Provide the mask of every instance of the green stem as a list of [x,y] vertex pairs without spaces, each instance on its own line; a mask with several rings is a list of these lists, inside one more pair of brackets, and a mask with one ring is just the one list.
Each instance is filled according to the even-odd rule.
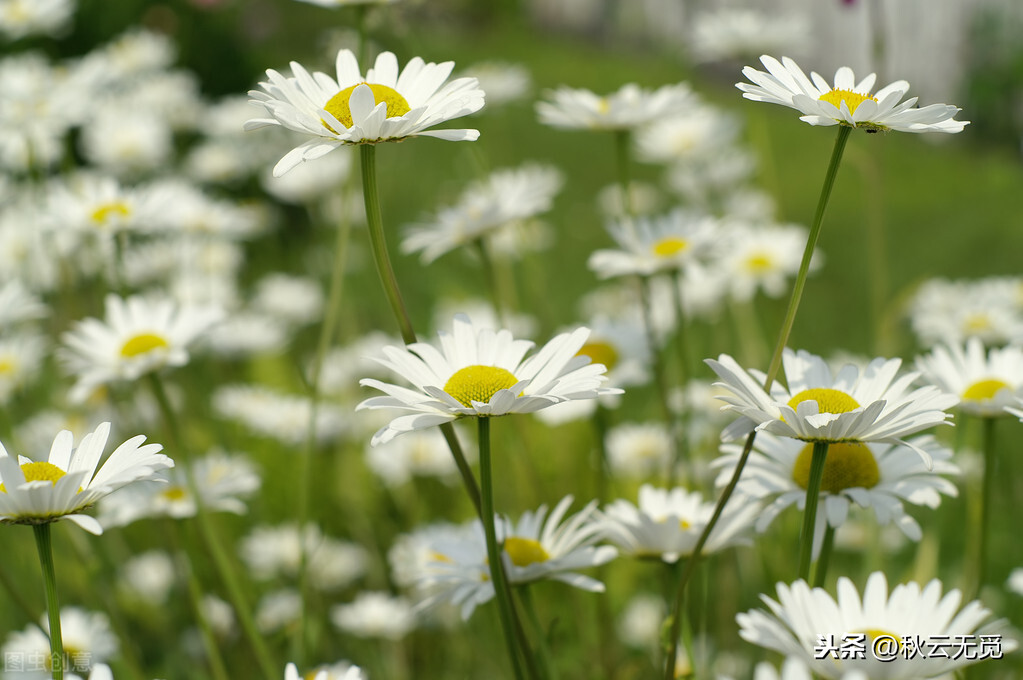
[[57,590],[52,547],[51,527],[52,523],[46,523],[33,525],[35,539],[44,581],[48,617],[52,676],[53,680],[62,680],[64,667],[64,651],[62,641],[59,600]]
[[480,479],[481,483],[483,520],[489,565],[502,628],[508,653],[511,660],[515,677],[519,680],[523,678],[513,620],[513,604],[506,583],[502,558],[502,549],[497,543],[494,511],[490,443],[490,421],[488,417],[478,417],[478,424]]
[[996,477],[995,430],[996,419],[992,417],[982,417],[982,449],[984,461],[984,467],[982,479],[980,527],[976,563],[976,589],[977,595],[987,581],[987,575],[991,527],[991,509]]
[[616,158],[618,173],[618,179],[621,195],[623,214],[629,220],[635,216],[635,207],[632,199],[631,184],[631,135],[629,130],[619,130],[614,133]]
[[833,550],[835,530],[831,524],[827,522],[826,526],[820,554],[816,563],[813,587],[823,587],[826,577],[831,555]]
[[540,676],[546,680],[558,680],[558,674],[553,659],[546,632],[543,627],[537,614],[533,600],[531,588],[528,584],[518,588],[518,592],[534,635],[538,641],[537,647],[539,651],[542,672]]
[[[211,557],[238,617],[240,625],[256,656],[256,660],[267,680],[278,680],[277,664],[272,660],[265,640],[257,627],[243,587],[224,548],[224,543],[217,535],[211,519],[204,506],[191,466],[185,465],[186,480],[196,505],[196,518],[202,539],[206,549]],[[176,415],[168,399],[162,382],[157,373],[149,373],[150,383],[164,419],[169,441],[176,452],[184,452],[182,432],[179,428]]]
[[[372,251],[377,270],[386,295],[399,326],[403,340],[406,345],[415,343],[417,338],[406,310],[388,254],[378,196],[375,165],[375,146],[370,144],[360,145],[363,187],[366,216]],[[440,427],[462,478],[464,487],[479,516],[484,519],[479,488],[468,463],[465,458],[451,423],[444,423]]]
[[800,534],[800,547],[797,578],[809,582],[810,569],[812,558],[812,549],[820,491],[828,448],[828,442],[815,441],[813,445],[812,456],[806,493],[802,527]]
[[[809,270],[810,261],[820,235],[824,215],[851,128],[840,125],[830,161],[826,173],[814,218],[801,263],[792,291],[773,357],[765,378],[764,389],[769,391],[780,370],[783,351],[787,344]],[[721,495],[710,520],[701,534],[681,575],[671,616],[672,635],[669,639],[665,665],[664,680],[672,680],[677,649],[677,639],[681,624],[681,615],[687,583],[691,578],[698,560],[707,541],[737,485],[752,449],[756,434],[755,430],[748,435],[734,473]]]
[[499,324],[503,326],[506,324],[505,311],[505,306],[502,300],[501,288],[496,269],[494,267],[494,263],[489,250],[488,245],[483,236],[481,236],[475,240],[475,245],[481,261],[481,264],[487,277],[495,314]]
[[642,312],[647,341],[653,367],[654,381],[665,424],[668,430],[671,448],[666,476],[670,487],[673,483],[675,475],[674,469],[680,457],[681,446],[679,433],[670,404],[668,386],[663,354],[657,340],[653,323],[652,310],[650,277],[640,277],[640,291]]
[[[337,230],[328,296],[315,354],[309,377],[310,399],[310,412],[306,435],[306,445],[299,462],[299,527],[302,532],[310,518],[310,492],[313,482],[313,472],[312,459],[315,454],[317,442],[317,425],[322,397],[320,385],[324,360],[332,344],[338,323],[343,292],[348,243],[351,227],[348,211],[344,210]],[[291,643],[291,658],[299,667],[303,667],[308,635],[308,618],[306,614],[308,595],[308,562],[305,550],[299,554],[298,585],[300,597],[299,624],[295,628]],[[351,198],[353,176],[348,177],[343,190],[346,198]]]
[[668,488],[675,486],[675,477],[680,466],[684,463],[688,466],[688,478],[694,480],[694,470],[690,460],[688,432],[688,405],[686,397],[686,387],[689,371],[690,344],[688,322],[682,296],[682,288],[683,282],[681,270],[677,270],[672,277],[672,293],[677,320],[676,337],[676,344],[678,356],[678,381],[680,397],[678,427],[680,434],[676,443],[674,460],[668,471]]
[[812,257],[821,233],[824,215],[841,161],[846,143],[852,128],[845,125],[839,125],[837,135],[808,238],[783,323],[767,374],[768,387],[777,376],[781,366],[783,351],[788,342],[805,285]]

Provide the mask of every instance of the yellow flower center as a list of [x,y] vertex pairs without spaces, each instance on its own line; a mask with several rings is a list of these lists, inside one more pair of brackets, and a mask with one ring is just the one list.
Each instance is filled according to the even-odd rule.
[[611,344],[607,342],[598,340],[585,343],[577,354],[590,357],[592,363],[603,364],[610,372],[617,363],[619,358],[617,349]]
[[[880,472],[875,457],[868,447],[861,443],[836,443],[830,445],[826,456],[821,484],[821,491],[834,494],[850,488],[873,488],[880,480]],[[798,456],[793,469],[793,480],[803,489],[808,488],[813,448],[813,444],[807,444]]]
[[16,372],[17,362],[11,357],[2,357],[0,360],[0,375],[8,375]]
[[[66,475],[66,472],[60,468],[48,462],[43,461],[41,462],[30,462],[21,465],[21,469],[26,481],[26,482],[39,481],[48,481],[55,485],[57,481]],[[0,484],[0,492],[7,493],[7,491],[4,484]],[[79,492],[83,489],[79,488]]]
[[866,638],[865,642],[868,649],[871,649],[875,641],[879,638],[886,638],[894,640],[896,645],[895,649],[889,650],[892,652],[901,651],[903,646],[901,636],[887,630],[874,628],[869,628],[857,631],[853,631],[853,633],[860,633],[864,634]]
[[962,397],[963,401],[991,401],[999,391],[1003,389],[1011,389],[1010,385],[999,379],[986,379],[975,382],[971,385],[963,392]]
[[513,564],[520,567],[526,567],[533,563],[544,562],[550,559],[550,555],[548,553],[538,541],[532,539],[517,537],[510,537],[504,541],[504,550],[509,556]]
[[169,344],[166,339],[161,336],[154,333],[141,333],[128,339],[121,348],[120,353],[123,358],[132,358],[149,352],[159,348],[167,348]]
[[825,101],[831,103],[837,108],[841,109],[841,103],[845,102],[850,113],[853,114],[861,103],[869,99],[876,102],[877,99],[869,95],[842,89],[834,89],[829,92],[819,97],[819,101]]
[[512,373],[500,367],[477,365],[471,365],[458,370],[449,378],[444,387],[444,391],[468,408],[472,408],[472,402],[488,403],[495,393],[503,389],[508,389],[514,386],[518,381]]
[[[375,104],[386,103],[386,117],[390,118],[402,116],[410,111],[410,107],[406,99],[395,90],[387,86],[379,84],[372,84],[363,82],[348,87],[336,94],[325,104],[324,109],[335,117],[346,129],[352,127],[353,121],[349,104],[350,98],[356,87],[364,84],[369,86],[374,95]],[[336,133],[331,127],[324,121],[324,126]]]
[[98,224],[103,225],[112,219],[127,217],[131,212],[129,206],[123,202],[119,201],[115,201],[102,204],[91,213],[91,219]]
[[770,255],[762,253],[758,253],[748,257],[745,262],[746,267],[751,273],[756,274],[764,273],[774,268],[774,260]]
[[173,502],[182,500],[186,498],[187,494],[186,490],[180,486],[172,485],[164,489],[160,494],[160,496],[165,499]]
[[652,250],[654,254],[660,257],[669,257],[677,255],[687,250],[690,244],[687,240],[679,237],[669,236],[659,240],[653,245]]
[[992,329],[993,325],[992,321],[987,313],[975,313],[969,315],[964,319],[962,324],[964,332],[968,335],[975,335],[983,333]]
[[798,393],[789,400],[788,405],[795,411],[799,404],[808,401],[817,401],[819,413],[839,414],[849,412],[856,409],[860,406],[852,397],[841,391],[830,388],[812,388]]

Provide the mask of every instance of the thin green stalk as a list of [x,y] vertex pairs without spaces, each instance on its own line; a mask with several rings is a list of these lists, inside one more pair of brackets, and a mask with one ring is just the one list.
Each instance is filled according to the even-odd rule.
[[51,667],[53,680],[63,680],[64,662],[64,651],[62,642],[59,599],[57,589],[52,547],[51,522],[33,525],[35,539],[44,581],[49,628],[49,634],[51,654]]
[[[378,196],[375,165],[375,146],[370,144],[360,145],[363,187],[366,216],[372,251],[377,270],[393,313],[399,325],[403,341],[407,344],[415,343],[417,339],[403,301],[388,253]],[[485,517],[482,508],[479,488],[462,451],[453,427],[449,422],[439,426],[448,445],[462,478],[464,487],[479,516]]]
[[191,565],[189,557],[182,547],[181,528],[176,521],[168,519],[165,524],[169,529],[162,534],[169,538],[176,567],[179,573],[184,576],[187,587],[190,603],[200,634],[214,680],[230,680],[214,633],[209,621],[203,612],[203,592],[197,576]]
[[488,559],[499,615],[507,649],[516,679],[522,680],[523,676],[513,620],[513,604],[506,583],[502,558],[502,548],[497,544],[494,510],[490,444],[490,421],[488,417],[477,417],[478,427],[480,478],[482,494],[483,523],[486,541]]
[[545,629],[543,628],[536,611],[531,590],[529,584],[518,588],[518,592],[534,635],[538,641],[537,646],[541,663],[541,677],[545,680],[558,680],[559,676],[556,669]]
[[[305,447],[299,461],[299,516],[298,523],[301,532],[308,522],[310,513],[310,492],[313,482],[313,472],[312,459],[315,454],[317,439],[317,426],[322,396],[320,386],[323,366],[326,355],[332,344],[340,316],[340,309],[343,292],[348,243],[351,230],[351,222],[347,210],[343,210],[341,220],[337,230],[328,296],[314,358],[309,377],[310,401],[309,421],[307,426]],[[298,587],[300,598],[299,625],[295,626],[291,644],[291,658],[299,667],[303,667],[308,635],[308,618],[306,614],[308,591],[307,555],[303,549],[299,554]],[[342,191],[347,199],[351,196],[353,176],[349,176]]]
[[652,315],[651,290],[651,279],[647,277],[639,277],[641,304],[644,326],[649,350],[653,367],[654,381],[665,424],[668,429],[671,446],[668,466],[665,475],[670,487],[675,475],[674,468],[680,457],[681,439],[670,404],[669,392],[663,354],[656,338]]
[[676,336],[676,347],[678,355],[678,368],[677,372],[680,397],[678,427],[680,433],[675,450],[675,457],[668,471],[668,486],[673,487],[676,481],[675,477],[679,468],[684,462],[687,466],[689,479],[693,478],[693,468],[689,459],[689,440],[687,435],[689,411],[686,396],[686,385],[688,380],[690,355],[688,321],[682,295],[682,279],[681,270],[676,270],[672,278],[672,293],[677,321]]
[[826,526],[820,554],[816,563],[813,587],[823,587],[826,577],[831,555],[833,550],[835,530],[831,524],[827,522]]
[[[851,128],[841,125],[836,138],[800,267],[792,291],[773,357],[765,378],[764,389],[769,391],[780,370],[783,351],[787,345],[806,280],[812,255],[820,235],[824,215]],[[721,495],[710,520],[702,532],[682,573],[676,595],[676,599],[670,616],[672,636],[668,641],[664,680],[672,680],[686,587],[707,541],[737,485],[752,449],[756,434],[755,430],[748,435],[734,473]]]
[[616,158],[618,173],[618,180],[621,194],[623,213],[630,221],[635,215],[635,207],[632,199],[631,182],[631,135],[629,130],[618,130],[614,134]]
[[812,456],[806,493],[802,527],[800,534],[800,547],[797,578],[809,582],[810,570],[818,504],[820,496],[820,489],[829,443],[816,440],[813,444]]
[[489,245],[482,235],[474,241],[483,268],[487,277],[494,311],[499,323],[504,326],[506,322],[505,315],[505,307],[496,269],[494,267],[494,263],[489,250]]
[[[271,656],[265,640],[256,625],[252,611],[235,569],[224,548],[224,542],[217,536],[215,528],[203,504],[191,467],[185,465],[186,480],[196,505],[196,518],[202,540],[227,591],[245,636],[255,654],[258,665],[267,680],[278,680],[279,671]],[[149,373],[150,383],[165,422],[168,438],[174,450],[179,453],[184,451],[182,432],[161,380],[157,373]]]
[[981,495],[981,514],[977,556],[976,561],[976,591],[979,595],[980,590],[987,582],[987,576],[991,527],[991,511],[997,468],[996,463],[995,440],[995,425],[996,419],[992,417],[982,417],[982,449],[984,461]]

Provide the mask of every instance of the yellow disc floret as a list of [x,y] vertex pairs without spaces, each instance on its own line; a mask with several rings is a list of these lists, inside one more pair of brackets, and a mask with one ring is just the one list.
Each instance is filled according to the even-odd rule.
[[796,411],[799,404],[806,401],[817,401],[819,413],[839,414],[849,412],[856,409],[860,406],[852,397],[841,391],[830,388],[813,388],[800,392],[792,397],[788,403],[789,407]]
[[156,349],[169,347],[168,341],[160,335],[153,333],[140,333],[128,339],[122,346],[119,354],[124,358],[132,358],[149,352]]
[[[868,447],[861,443],[836,443],[830,445],[826,456],[820,490],[834,495],[848,488],[873,488],[880,480],[880,471],[874,456]],[[793,470],[793,480],[802,488],[808,488],[812,458],[813,444],[808,444],[803,449],[796,460]]]
[[841,103],[845,102],[850,114],[854,114],[857,108],[866,100],[877,101],[877,99],[867,94],[863,94],[843,89],[834,89],[819,97],[819,101],[825,101],[831,103],[837,108],[841,109]]
[[605,341],[596,340],[584,344],[577,354],[590,357],[592,363],[603,364],[610,372],[617,363],[619,358],[617,349],[611,344]]
[[131,211],[128,205],[120,201],[115,201],[102,204],[95,209],[91,215],[91,219],[96,223],[103,226],[112,220],[129,216]]
[[[374,95],[376,106],[383,102],[386,106],[386,117],[390,118],[402,116],[410,111],[410,107],[406,99],[395,90],[385,85],[363,82],[351,86],[342,90],[335,95],[325,104],[324,109],[335,117],[346,129],[352,127],[353,123],[349,102],[351,96],[356,88],[361,85],[368,85]],[[327,128],[336,133],[330,126],[324,123]]]
[[472,408],[472,402],[488,403],[495,393],[503,389],[508,389],[514,386],[518,381],[512,373],[501,367],[477,365],[470,365],[455,372],[448,380],[444,386],[444,391],[466,407]]
[[754,274],[759,274],[767,272],[775,267],[774,259],[768,254],[764,253],[756,253],[746,258],[745,265],[748,271]]
[[504,541],[504,549],[514,565],[521,567],[525,567],[535,563],[544,562],[550,559],[550,555],[537,540],[518,537],[510,537]]
[[656,256],[663,257],[671,257],[682,253],[688,250],[690,244],[687,240],[676,236],[669,236],[659,240],[653,244],[652,251]]
[[[21,469],[26,481],[26,482],[39,481],[48,481],[55,485],[57,481],[66,475],[65,471],[53,464],[44,461],[42,462],[30,462],[21,465]],[[0,483],[0,491],[7,493],[5,486]]]
[[985,379],[973,383],[962,393],[962,400],[967,401],[990,401],[996,396],[998,392],[1004,389],[1011,390],[1011,386],[1002,380],[996,379]]

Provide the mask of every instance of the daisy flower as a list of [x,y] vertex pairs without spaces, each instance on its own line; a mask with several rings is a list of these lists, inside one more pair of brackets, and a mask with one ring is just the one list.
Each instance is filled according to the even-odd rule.
[[297,668],[294,663],[288,663],[286,667],[284,680],[366,680],[367,676],[359,667],[348,664],[337,664],[343,667],[343,670],[335,671],[333,666],[331,667],[318,669],[308,672],[304,675],[300,675]]
[[529,358],[524,358],[533,342],[514,339],[509,331],[475,327],[467,316],[457,315],[451,333],[439,332],[441,349],[425,343],[415,343],[404,348],[385,347],[381,363],[410,382],[415,390],[367,378],[360,381],[361,385],[373,387],[388,395],[370,398],[360,403],[357,409],[394,408],[409,412],[394,419],[373,436],[372,444],[385,442],[402,433],[446,423],[462,417],[486,417],[533,412],[560,402],[578,399],[592,399],[602,394],[621,393],[618,389],[601,387],[606,369],[604,365],[591,363],[590,357],[579,354],[590,332],[584,327],[555,337]]
[[250,90],[251,101],[264,108],[269,117],[253,119],[244,124],[247,130],[276,125],[314,137],[287,153],[275,166],[274,176],[282,175],[303,161],[316,159],[345,144],[372,144],[388,141],[397,141],[413,136],[429,136],[451,141],[476,140],[480,133],[473,129],[430,129],[437,124],[476,112],[484,105],[484,95],[475,78],[460,78],[446,83],[454,62],[426,63],[416,56],[399,72],[397,59],[392,52],[382,52],[364,77],[353,51],[341,49],[336,57],[336,78],[321,72],[310,73],[297,62],[291,62],[293,76],[287,77],[271,69],[267,71],[269,82],[259,83],[263,91]]
[[90,533],[101,534],[103,529],[97,519],[80,513],[108,494],[131,483],[156,478],[156,472],[175,466],[170,458],[160,453],[162,444],[143,444],[146,437],[140,434],[119,445],[100,467],[99,462],[106,446],[110,430],[110,423],[102,423],[97,429],[84,437],[77,449],[73,448],[73,434],[68,430],[62,431],[54,438],[47,460],[36,461],[22,456],[14,458],[0,445],[0,522],[18,524],[44,524],[66,517]]
[[740,58],[796,47],[805,48],[810,42],[810,28],[806,17],[797,14],[747,8],[720,7],[713,10],[700,12],[693,19],[693,33],[690,51],[697,60],[702,62],[719,61],[732,58]]
[[919,340],[928,346],[940,343],[961,344],[971,337],[978,337],[988,346],[1023,342],[1023,279],[1016,277],[990,277],[977,280],[963,280],[931,279],[922,284],[910,304],[909,316],[911,325]]
[[517,168],[497,170],[484,180],[474,183],[465,190],[456,204],[441,210],[427,222],[410,225],[401,247],[405,253],[422,252],[422,262],[428,263],[464,244],[471,243],[507,225],[534,217],[551,209],[554,195],[559,191],[563,183],[563,175],[555,167],[532,163]]
[[[65,678],[76,678],[86,676],[91,669],[90,680],[111,677],[109,669],[101,664],[117,654],[119,644],[106,613],[92,612],[76,607],[65,607],[60,610],[60,627],[63,640]],[[21,631],[12,632],[2,647],[3,658],[9,662],[5,667],[5,677],[15,677],[21,680],[49,680],[53,673],[48,669],[51,651],[48,634],[49,628],[48,617],[43,616],[39,626],[33,625]],[[21,668],[17,667],[18,661],[22,661]]]
[[486,61],[474,64],[466,68],[460,75],[468,77],[475,77],[479,82],[487,97],[488,111],[493,107],[512,102],[523,98],[529,94],[533,86],[531,72],[524,66],[519,64],[495,61]]
[[623,423],[612,428],[605,438],[605,447],[607,452],[608,464],[613,474],[632,479],[643,479],[663,473],[667,469],[672,457],[672,445],[671,436],[666,424],[659,422],[649,423]]
[[536,103],[536,110],[540,123],[558,128],[621,131],[630,130],[682,111],[696,101],[696,96],[686,83],[664,86],[653,91],[642,88],[633,83],[625,85],[615,92],[605,96],[600,96],[588,90],[563,87],[546,93],[549,100]]
[[384,592],[361,592],[352,603],[332,607],[330,615],[331,620],[338,629],[350,635],[361,638],[380,638],[390,640],[399,640],[403,638],[416,627],[416,615],[411,604],[405,598],[396,597]]
[[718,221],[709,215],[678,209],[660,217],[627,219],[614,222],[609,226],[608,231],[619,247],[613,250],[608,249],[595,251],[589,258],[588,265],[600,279],[629,275],[649,276],[657,273],[682,269],[700,255],[719,235]]
[[0,31],[7,40],[13,41],[27,36],[40,34],[54,37],[66,29],[74,12],[76,4],[73,0],[0,0]]
[[653,163],[690,163],[716,154],[736,143],[742,127],[737,117],[715,107],[701,103],[673,116],[658,121],[638,131],[636,138],[637,155],[642,160]]
[[[677,487],[670,490],[657,488],[646,484],[639,488],[638,505],[622,499],[616,500],[605,508],[601,514],[601,531],[606,538],[620,548],[623,554],[641,558],[655,558],[670,563],[690,554],[714,512],[716,503],[711,501],[703,502],[702,494]],[[703,549],[703,554],[709,554],[734,545],[748,543],[748,533],[760,508],[759,504],[748,498],[736,497],[726,507]]]
[[[1016,641],[997,634],[997,624],[980,627],[992,613],[975,600],[960,609],[963,594],[956,589],[942,595],[942,583],[936,578],[923,587],[914,582],[898,585],[890,591],[883,572],[874,572],[869,577],[861,598],[853,582],[845,577],[838,578],[837,600],[822,588],[811,589],[805,581],[777,585],[778,602],[762,594],[761,599],[771,611],[754,610],[736,615],[741,637],[751,643],[802,659],[819,677],[838,680],[851,671],[857,671],[874,680],[903,680],[929,678],[955,671],[993,653],[999,656],[1017,648]],[[840,654],[837,648],[849,639],[857,639],[865,645],[862,659],[855,654]],[[880,658],[874,652],[879,638],[891,642],[891,655]],[[973,639],[977,646],[956,656],[957,639]],[[997,644],[998,650],[981,647]]]
[[784,105],[797,110],[804,114],[800,119],[812,125],[829,126],[838,124],[862,128],[869,132],[894,130],[914,133],[931,132],[959,133],[969,122],[953,119],[960,109],[952,105],[935,104],[921,108],[915,107],[917,97],[902,101],[910,85],[902,79],[871,93],[877,74],[871,74],[860,81],[856,80],[852,69],[843,66],[837,70],[833,86],[813,71],[809,79],[794,61],[784,56],[781,62],[765,54],[760,59],[769,72],[763,72],[749,66],[743,68],[743,74],[751,83],[737,83],[736,87],[744,93],[743,97],[751,100]]
[[964,347],[957,344],[937,347],[929,354],[916,359],[916,368],[920,371],[922,380],[959,397],[959,407],[966,413],[988,418],[1004,415],[1006,406],[1014,405],[1023,387],[1023,348],[1015,345],[986,351],[981,340],[976,337],[969,338]]
[[149,300],[136,296],[125,299],[111,294],[106,297],[106,320],[90,318],[77,322],[71,330],[64,334],[61,356],[68,371],[78,377],[69,395],[72,402],[83,402],[98,386],[117,381],[133,381],[145,374],[165,368],[185,365],[189,359],[188,347],[221,318],[221,312],[215,308],[183,307],[166,298]]
[[775,381],[769,395],[762,387],[766,376],[758,371],[748,372],[740,367],[731,356],[721,354],[718,360],[705,360],[721,380],[714,384],[728,392],[720,398],[728,404],[724,408],[742,416],[726,428],[722,438],[729,439],[743,435],[754,429],[809,442],[849,443],[880,442],[906,445],[913,449],[930,465],[930,456],[925,450],[901,438],[947,421],[952,416],[945,411],[958,403],[958,398],[944,393],[932,386],[910,389],[918,373],[908,373],[898,376],[901,359],[875,358],[862,370],[852,364],[846,364],[835,376],[824,359],[803,350],[796,352],[786,348],[783,357],[784,372],[788,388]]
[[[904,511],[903,502],[937,508],[943,494],[954,498],[958,489],[946,476],[958,476],[961,470],[951,462],[952,451],[929,435],[912,439],[913,449],[925,451],[932,462],[930,470],[914,451],[898,444],[880,443],[838,443],[830,445],[825,462],[820,496],[823,512],[818,513],[814,541],[815,552],[819,549],[826,524],[836,529],[845,523],[852,504],[873,509],[879,525],[895,523],[910,540],[919,541],[923,533],[916,520]],[[756,521],[757,532],[764,532],[781,511],[794,504],[802,511],[805,504],[813,446],[797,440],[763,433],[757,437],[737,488],[738,492],[767,503]],[[714,461],[711,466],[721,469],[716,483],[720,488],[730,481],[743,447],[725,444],[721,450],[724,455]]]
[[300,531],[297,524],[292,523],[276,527],[258,526],[241,542],[240,551],[243,560],[257,580],[267,580],[281,577],[294,578],[298,576],[304,552],[311,586],[321,591],[334,591],[349,585],[366,572],[368,561],[366,550],[357,544],[325,536],[315,524],[308,524],[304,531]]
[[[799,270],[808,235],[807,229],[798,225],[753,225],[728,221],[725,229],[717,235],[719,245],[712,257],[719,270],[728,273],[723,277],[725,287],[732,298],[741,302],[749,302],[759,290],[772,299],[781,297],[788,291],[790,278],[794,278]],[[811,272],[819,269],[822,259],[820,251],[815,251],[811,261]]]

